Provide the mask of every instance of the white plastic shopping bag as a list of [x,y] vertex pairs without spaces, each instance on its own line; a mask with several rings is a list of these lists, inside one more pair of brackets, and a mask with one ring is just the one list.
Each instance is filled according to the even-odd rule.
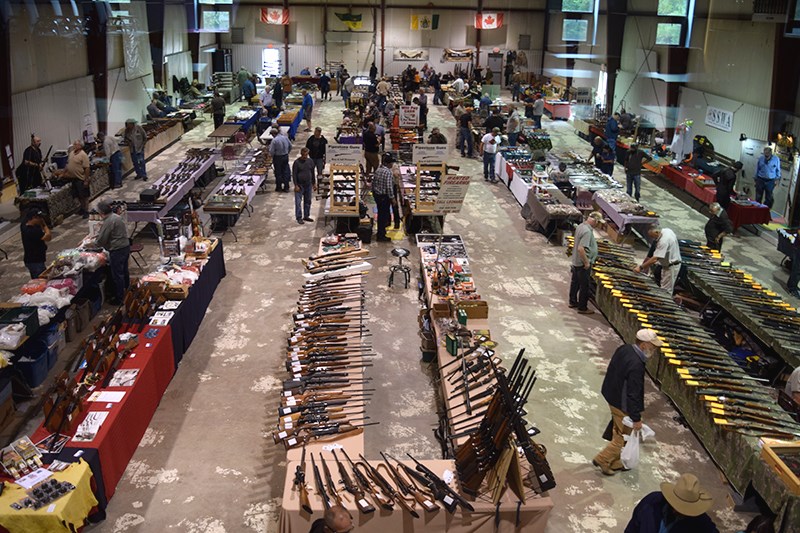
[[640,448],[639,439],[640,433],[638,430],[634,430],[630,435],[624,435],[626,443],[621,453],[620,458],[623,464],[626,469],[633,469],[639,464],[639,454]]
[[[656,433],[647,425],[643,423],[640,433],[640,437],[642,442],[654,437]],[[633,421],[627,416],[623,418],[623,425],[630,428],[633,428]]]

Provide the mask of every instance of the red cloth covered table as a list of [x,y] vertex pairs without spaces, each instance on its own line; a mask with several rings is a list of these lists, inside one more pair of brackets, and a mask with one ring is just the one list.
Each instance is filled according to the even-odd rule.
[[751,224],[767,224],[771,222],[771,214],[770,210],[767,206],[760,204],[742,205],[732,201],[726,211],[735,230],[744,225]]
[[685,190],[691,194],[694,197],[706,204],[710,204],[716,201],[716,187],[701,187],[694,182],[694,180],[689,180],[686,184]]
[[[111,498],[149,423],[174,373],[174,360],[170,327],[146,327],[140,332],[134,330],[139,336],[139,344],[133,353],[121,363],[120,369],[140,369],[132,387],[110,387],[102,390],[127,392],[120,403],[85,402],[85,409],[78,417],[75,427],[84,419],[89,412],[104,411],[109,413],[95,438],[89,442],[69,440],[64,451],[81,448],[96,449],[99,456],[106,497]],[[41,425],[32,438],[37,442],[49,434]],[[155,338],[145,338],[145,332],[157,331]]]

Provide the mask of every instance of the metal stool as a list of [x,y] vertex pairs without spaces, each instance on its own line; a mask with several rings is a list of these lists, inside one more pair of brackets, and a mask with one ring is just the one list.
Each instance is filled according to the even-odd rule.
[[143,267],[133,254],[137,254],[141,260],[144,265],[147,265],[147,262],[141,253],[144,248],[142,244],[137,243],[130,245],[130,256],[134,261],[140,270],[144,271]]
[[411,268],[407,265],[403,264],[403,258],[410,256],[410,250],[403,248],[394,248],[391,253],[393,256],[398,257],[399,261],[398,264],[390,266],[390,273],[388,281],[388,286],[393,287],[393,278],[396,272],[402,273],[404,277],[404,284],[405,288],[408,288],[411,275]]

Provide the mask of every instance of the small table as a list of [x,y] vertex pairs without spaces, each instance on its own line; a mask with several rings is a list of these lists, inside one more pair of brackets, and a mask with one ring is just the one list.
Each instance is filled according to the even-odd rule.
[[236,124],[224,124],[217,128],[207,137],[215,139],[215,149],[220,141],[224,142],[232,137],[241,130],[240,126]]

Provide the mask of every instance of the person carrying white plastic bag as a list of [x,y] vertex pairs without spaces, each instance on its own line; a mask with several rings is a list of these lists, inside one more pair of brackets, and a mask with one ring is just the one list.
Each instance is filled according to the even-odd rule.
[[[640,451],[640,440],[644,441],[655,436],[655,432],[647,425],[643,423],[641,429],[633,429],[630,435],[622,435],[626,443],[620,454],[620,459],[625,469],[629,470],[637,467],[639,463]],[[627,416],[623,418],[623,425],[630,428],[634,428],[634,422]]]

